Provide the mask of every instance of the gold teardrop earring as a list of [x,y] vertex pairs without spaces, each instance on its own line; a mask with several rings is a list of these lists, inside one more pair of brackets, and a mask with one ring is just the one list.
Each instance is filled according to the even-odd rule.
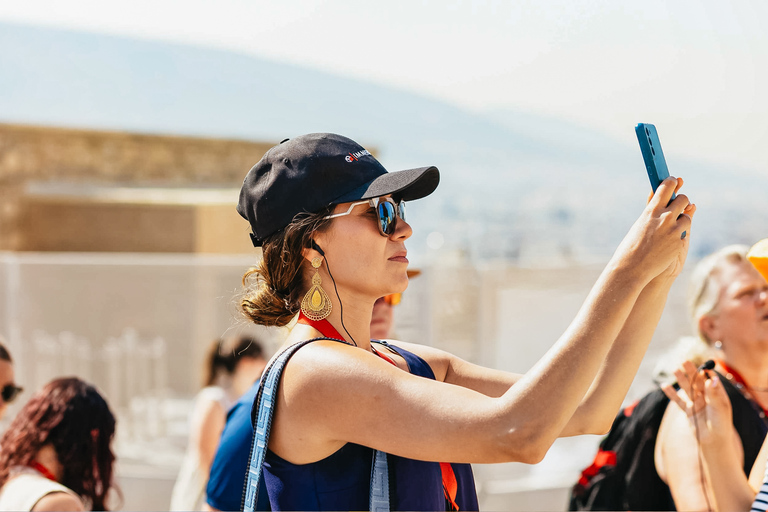
[[318,269],[322,263],[322,257],[314,257],[311,263],[315,271],[312,280],[312,285],[303,298],[301,304],[301,310],[305,316],[311,320],[316,321],[322,320],[326,318],[330,315],[332,308],[332,304],[328,296],[321,286],[321,278]]

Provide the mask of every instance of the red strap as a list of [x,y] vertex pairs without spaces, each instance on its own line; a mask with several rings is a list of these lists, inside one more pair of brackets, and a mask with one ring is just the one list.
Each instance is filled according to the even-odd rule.
[[36,470],[42,474],[46,478],[55,482],[57,481],[55,476],[43,465],[36,461],[31,461],[29,464],[30,467]]
[[640,400],[637,400],[625,408],[623,412],[626,417],[630,417],[633,413],[635,408],[638,404]]
[[318,321],[312,320],[305,316],[301,310],[299,314],[298,322],[307,325],[314,327],[317,330],[325,337],[332,338],[344,341],[344,338],[339,333],[331,324],[327,319],[320,320]]
[[379,357],[383,359],[389,363],[395,366],[397,366],[397,365],[393,359],[388,356],[384,354],[379,352],[372,346],[371,348],[374,354]]
[[449,463],[440,463],[445,498],[450,504],[453,511],[459,511],[459,507],[455,501],[458,490],[458,486],[455,474],[452,467]]
[[739,373],[734,369],[730,367],[721,359],[717,359],[716,362],[719,366],[721,366],[726,373],[731,375],[734,381],[743,386],[749,393],[753,397],[752,400],[768,417],[768,409],[763,408],[761,404],[754,398],[755,394],[750,387]]
[[732,376],[733,380],[747,388],[749,388],[746,382],[740,374],[735,370],[730,367],[721,359],[717,359],[716,361],[718,365],[722,367],[724,371]]
[[585,487],[594,476],[597,475],[600,469],[605,466],[616,466],[616,452],[599,449],[598,450],[592,465],[583,470],[578,483],[582,486]]
[[[300,323],[311,326],[319,331],[325,337],[338,339],[344,341],[344,339],[326,318],[318,321],[312,320],[305,316],[303,312],[300,311],[298,321]],[[371,347],[374,354],[395,366],[397,366],[394,360],[384,354],[380,353]]]

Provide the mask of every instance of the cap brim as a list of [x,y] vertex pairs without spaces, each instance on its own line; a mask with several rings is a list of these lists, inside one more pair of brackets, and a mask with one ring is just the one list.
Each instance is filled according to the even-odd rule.
[[422,198],[432,193],[437,187],[439,183],[439,170],[433,166],[419,168],[385,173],[334,200],[329,204],[336,204],[384,196],[390,194],[395,195],[405,201],[410,201]]

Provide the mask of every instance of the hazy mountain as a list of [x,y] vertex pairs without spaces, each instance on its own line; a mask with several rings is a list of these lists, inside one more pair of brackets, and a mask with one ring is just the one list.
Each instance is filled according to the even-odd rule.
[[[264,140],[276,140],[311,131],[339,132],[380,150],[381,161],[391,170],[427,164],[439,166],[443,180],[436,196],[410,209],[418,229],[441,232],[448,246],[462,246],[476,257],[520,257],[555,252],[574,258],[608,254],[642,208],[648,185],[638,148],[625,146],[602,134],[556,119],[513,111],[472,112],[418,94],[238,53],[182,45],[10,24],[0,24],[0,121]],[[764,181],[753,177],[749,187],[719,179],[721,169],[708,169],[694,162],[677,163],[682,175],[691,176],[689,192],[698,191],[697,203],[711,195],[712,207],[699,215],[708,221],[696,243],[719,244],[722,233],[733,233],[728,212],[743,220],[742,209],[764,204],[757,191],[766,189]],[[426,251],[423,237],[414,237],[414,249]],[[746,242],[758,236],[749,229],[741,236]],[[719,199],[720,194],[732,197],[726,204]],[[692,185],[699,179],[700,192]],[[717,189],[703,187],[721,183]]]

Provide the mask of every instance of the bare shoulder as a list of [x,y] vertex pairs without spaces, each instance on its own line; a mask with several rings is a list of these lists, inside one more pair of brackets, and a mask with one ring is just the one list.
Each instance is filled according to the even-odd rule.
[[[308,414],[315,414],[318,410],[327,411],[331,409],[330,402],[340,407],[344,404],[355,404],[357,408],[363,401],[386,394],[393,396],[415,385],[424,384],[422,379],[399,369],[370,352],[353,346],[331,341],[320,340],[301,348],[291,357],[284,369],[278,394],[278,416],[281,410],[297,420]],[[318,428],[315,420],[312,428]]]
[[286,364],[284,372],[284,384],[290,381],[292,386],[301,385],[306,382],[314,387],[322,379],[334,381],[340,378],[346,379],[353,375],[363,376],[370,370],[385,367],[381,360],[371,353],[353,346],[329,340],[318,340],[297,350]]
[[42,512],[54,511],[75,512],[84,511],[85,509],[81,500],[77,497],[65,492],[53,492],[43,497],[36,503],[32,509],[33,511]]

